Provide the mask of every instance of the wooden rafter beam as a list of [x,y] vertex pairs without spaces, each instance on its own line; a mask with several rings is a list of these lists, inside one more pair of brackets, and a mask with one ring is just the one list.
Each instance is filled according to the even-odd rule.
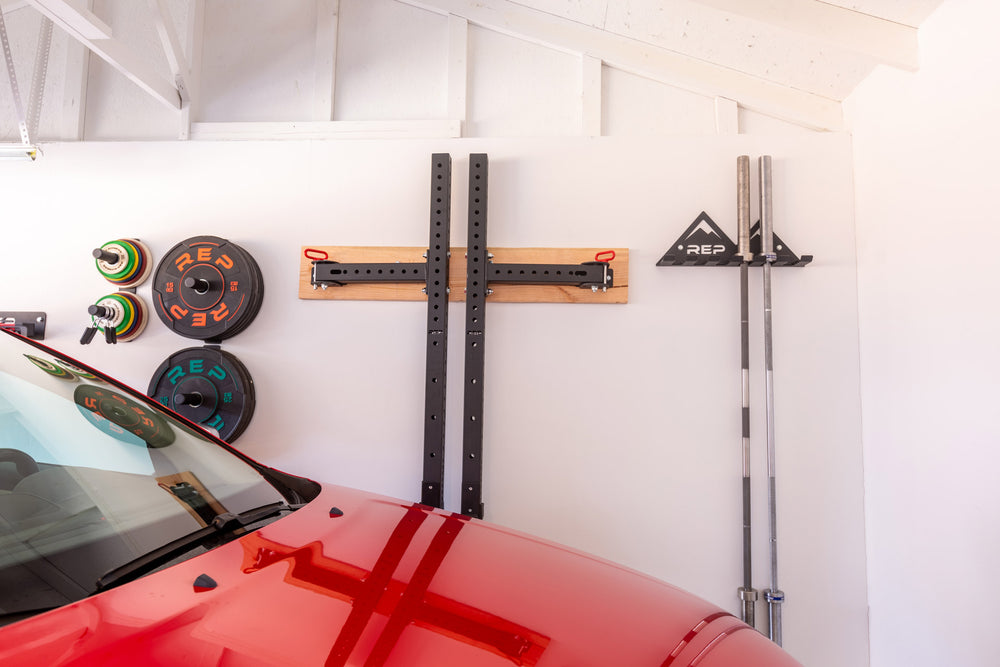
[[175,110],[181,108],[181,96],[176,86],[167,81],[141,60],[124,44],[112,36],[111,28],[87,9],[74,7],[65,0],[28,0],[29,4],[74,38],[80,42],[125,76],[166,106]]
[[189,98],[190,83],[189,85],[190,71],[170,12],[165,0],[148,0],[157,32],[159,36],[179,94],[182,102],[186,103]]
[[467,117],[468,48],[468,23],[465,19],[454,16],[448,16],[448,105],[448,118],[458,120],[463,126]]
[[7,14],[21,8],[28,6],[27,0],[0,0],[0,10],[3,14]]
[[197,140],[265,140],[344,139],[399,139],[422,138],[456,138],[461,136],[461,121],[451,120],[348,121],[260,122],[192,122],[190,138]]
[[192,121],[197,117],[197,108],[200,96],[200,79],[204,22],[204,0],[191,0],[188,8],[185,32],[187,51],[188,77],[187,82],[187,98],[182,104],[179,120],[179,131],[178,138],[184,140],[190,139]]
[[55,23],[80,38],[93,40],[110,39],[112,34],[111,28],[88,9],[74,7],[64,0],[28,0],[29,4],[48,17]]
[[597,57],[609,66],[709,97],[723,97],[737,101],[740,106],[807,127],[825,130],[839,130],[843,128],[842,108],[838,101],[792,88],[690,56],[504,0],[396,0],[402,3],[442,14],[460,16],[475,25],[575,55],[585,54]]
[[334,117],[337,48],[339,25],[339,0],[317,0],[316,5],[315,60],[314,95],[314,104],[313,121],[332,121]]
[[917,32],[916,28],[817,0],[690,0],[696,3],[712,7],[735,15],[769,24],[849,51],[867,56],[887,65],[910,71],[916,71],[919,65]]

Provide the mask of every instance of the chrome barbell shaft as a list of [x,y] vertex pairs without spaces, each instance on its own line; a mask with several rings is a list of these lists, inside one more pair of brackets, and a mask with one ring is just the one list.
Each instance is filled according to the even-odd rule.
[[771,296],[771,266],[776,258],[773,246],[772,189],[771,156],[760,156],[759,161],[759,186],[761,225],[761,248],[763,256],[764,340],[766,423],[766,456],[768,479],[769,537],[770,555],[770,588],[763,593],[768,605],[770,639],[780,646],[782,642],[781,621],[781,605],[784,601],[784,595],[778,585],[776,510],[775,434],[774,421],[773,361],[772,303]]

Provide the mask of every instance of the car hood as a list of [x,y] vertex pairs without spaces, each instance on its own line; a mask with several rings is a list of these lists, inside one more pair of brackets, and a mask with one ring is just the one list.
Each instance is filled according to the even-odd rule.
[[717,667],[726,665],[782,667],[800,664],[733,616],[684,591],[626,568],[517,532],[463,516],[334,486],[325,486],[317,498],[297,512],[227,544],[133,582],[0,630],[0,663],[7,665],[313,665],[415,667],[536,665],[540,667],[632,666]]

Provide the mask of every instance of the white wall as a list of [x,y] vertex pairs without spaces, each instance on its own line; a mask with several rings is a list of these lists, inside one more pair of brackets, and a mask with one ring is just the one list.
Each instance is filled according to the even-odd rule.
[[[630,303],[621,306],[498,304],[488,307],[485,426],[485,498],[487,518],[619,561],[698,593],[735,613],[741,566],[738,275],[734,268],[658,268],[654,264],[703,208],[735,237],[735,156],[773,154],[775,229],[794,250],[817,257],[808,268],[774,270],[774,315],[781,587],[786,591],[785,646],[807,666],[864,665],[867,645],[855,266],[850,142],[842,135],[804,135],[784,138],[564,139],[373,142],[104,143],[52,144],[35,164],[0,164],[5,193],[4,244],[11,251],[0,266],[0,303],[7,309],[44,309],[50,314],[47,340],[143,389],[161,359],[196,342],[174,335],[157,320],[132,344],[79,346],[87,304],[110,290],[94,269],[89,250],[112,237],[139,236],[159,259],[172,245],[192,235],[213,234],[232,239],[258,258],[267,284],[262,310],[248,330],[223,344],[252,371],[258,390],[257,414],[238,445],[252,456],[288,470],[409,499],[417,497],[421,462],[425,315],[422,303],[301,301],[297,295],[298,254],[302,245],[424,245],[431,152],[454,154],[453,245],[465,245],[468,153],[484,151],[490,155],[490,246],[624,246],[631,249]],[[756,586],[767,586],[760,270],[753,270],[752,293]],[[446,507],[457,511],[462,409],[462,304],[451,306]]]
[[997,214],[1000,85],[996,73],[1000,65],[995,28],[1000,21],[1000,6],[988,0],[949,0],[920,27],[921,69],[914,75],[879,69],[848,101],[854,141],[857,206],[867,530],[872,666],[1000,665],[1000,653],[991,624],[997,601],[996,565],[1000,560],[1000,427],[996,418],[1000,364],[997,262],[994,251],[1000,242]]

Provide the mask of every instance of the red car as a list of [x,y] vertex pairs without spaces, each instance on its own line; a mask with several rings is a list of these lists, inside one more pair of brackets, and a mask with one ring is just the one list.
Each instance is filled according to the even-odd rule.
[[690,667],[782,667],[800,664],[729,613],[661,581],[543,540],[449,512],[304,479],[263,466],[123,385],[33,341],[5,332],[0,339],[0,663],[6,667],[64,665],[291,665],[387,666]]

